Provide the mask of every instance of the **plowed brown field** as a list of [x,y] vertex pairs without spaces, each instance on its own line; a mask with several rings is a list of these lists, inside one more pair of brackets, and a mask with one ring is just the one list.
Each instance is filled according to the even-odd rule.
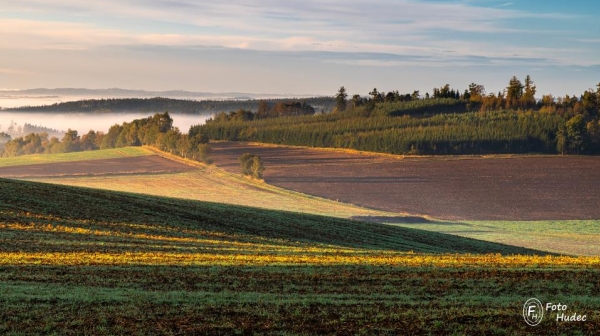
[[193,169],[192,167],[155,155],[146,155],[148,156],[131,157],[108,159],[103,159],[69,162],[27,165],[25,166],[0,167],[0,177],[11,178],[40,177],[63,176],[86,175],[129,174],[172,172],[179,172]]
[[271,184],[305,193],[363,206],[390,211],[432,216],[436,218],[454,220],[543,220],[600,219],[600,157],[556,156],[497,158],[459,157],[411,158],[401,159],[377,155],[345,153],[327,150],[265,146],[231,142],[212,143],[213,151],[212,157],[217,165],[231,172],[239,173],[238,156],[247,152],[259,155],[266,162],[265,180]]

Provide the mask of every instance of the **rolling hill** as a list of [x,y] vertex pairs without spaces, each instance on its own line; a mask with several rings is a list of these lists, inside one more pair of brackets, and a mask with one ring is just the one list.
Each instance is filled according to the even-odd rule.
[[[408,252],[441,253],[480,253],[531,254],[535,251],[522,248],[485,242],[459,237],[373,223],[367,223],[320,216],[237,206],[140,195],[12,180],[0,180],[0,189],[2,221],[36,226],[48,225],[76,229],[92,229],[107,232],[103,237],[110,237],[113,231],[120,231],[120,225],[131,231],[138,224],[157,234],[162,230],[169,231],[176,237],[186,230],[197,232],[206,232],[207,237],[220,236],[223,244],[228,243],[263,241],[278,245],[291,245],[313,244],[329,246]],[[34,244],[29,247],[38,249],[40,245]]]
[[529,330],[517,311],[531,294],[530,283],[545,284],[535,290],[539,298],[569,303],[569,308],[588,314],[589,322],[584,324],[557,324],[549,318],[539,327],[563,333],[576,331],[586,335],[598,329],[600,299],[595,295],[600,262],[597,257],[552,256],[538,251],[414,229],[285,211],[32,182],[0,179],[0,334],[254,334],[370,334],[374,333],[441,334],[463,333],[480,334],[490,330],[507,334],[523,334]]

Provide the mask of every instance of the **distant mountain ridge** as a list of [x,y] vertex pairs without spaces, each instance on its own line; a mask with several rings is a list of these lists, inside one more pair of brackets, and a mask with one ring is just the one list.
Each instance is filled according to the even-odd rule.
[[151,98],[155,97],[178,98],[211,98],[234,99],[248,99],[271,98],[291,98],[314,97],[320,95],[300,94],[302,95],[292,94],[247,93],[239,92],[198,92],[182,90],[153,91],[143,90],[133,90],[117,88],[98,89],[76,88],[55,88],[51,89],[45,88],[33,88],[35,89],[13,90],[0,90],[0,95],[27,96],[37,95],[44,96],[64,96],[108,98]]

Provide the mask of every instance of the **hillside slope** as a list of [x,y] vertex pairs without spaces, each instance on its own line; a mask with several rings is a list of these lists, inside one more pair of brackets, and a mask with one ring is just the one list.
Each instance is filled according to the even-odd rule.
[[[123,238],[134,237],[129,234],[162,235],[167,241],[173,241],[168,237],[198,239],[219,237],[222,242],[244,242],[261,243],[266,241],[270,244],[309,247],[314,245],[383,250],[424,252],[531,254],[532,250],[418,230],[318,216],[219,204],[97,190],[20,181],[0,180],[0,222],[30,226],[32,230],[57,233],[51,229],[45,230],[41,226],[63,227],[66,232],[81,230],[99,231],[90,235],[99,240],[108,240],[117,237],[121,245]],[[49,252],[54,246],[46,244],[45,239],[30,238],[41,244],[26,244],[4,236],[2,250],[38,250],[46,245]],[[124,249],[137,251],[144,246],[134,245]],[[117,244],[114,251],[122,251],[123,247]],[[110,250],[114,247],[105,246],[102,250]],[[138,243],[141,238],[137,237],[132,240]],[[62,247],[78,242],[72,241]]]

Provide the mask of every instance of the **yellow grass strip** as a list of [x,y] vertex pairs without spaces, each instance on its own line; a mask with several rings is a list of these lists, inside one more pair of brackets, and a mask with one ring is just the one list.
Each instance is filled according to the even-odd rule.
[[147,240],[162,242],[169,242],[191,244],[204,248],[208,247],[213,250],[232,251],[259,251],[300,253],[298,252],[311,253],[355,253],[363,250],[348,248],[342,248],[324,245],[320,246],[314,245],[283,245],[276,242],[244,242],[233,239],[239,238],[234,235],[227,236],[222,239],[215,239],[188,237],[178,237],[140,233],[127,233],[115,231],[99,230],[94,230],[83,228],[49,224],[43,225],[34,224],[6,223],[0,223],[0,229],[5,229],[32,232],[63,233],[102,237],[113,237],[130,239]]
[[70,266],[93,265],[176,265],[180,266],[203,265],[241,266],[288,265],[360,265],[414,267],[473,268],[487,267],[500,268],[548,268],[567,267],[600,268],[600,257],[534,256],[467,255],[423,255],[415,254],[383,253],[368,255],[293,255],[271,254],[238,254],[230,255],[199,253],[138,252],[110,253],[76,252],[49,252],[44,253],[28,252],[0,252],[0,265],[53,265]]

